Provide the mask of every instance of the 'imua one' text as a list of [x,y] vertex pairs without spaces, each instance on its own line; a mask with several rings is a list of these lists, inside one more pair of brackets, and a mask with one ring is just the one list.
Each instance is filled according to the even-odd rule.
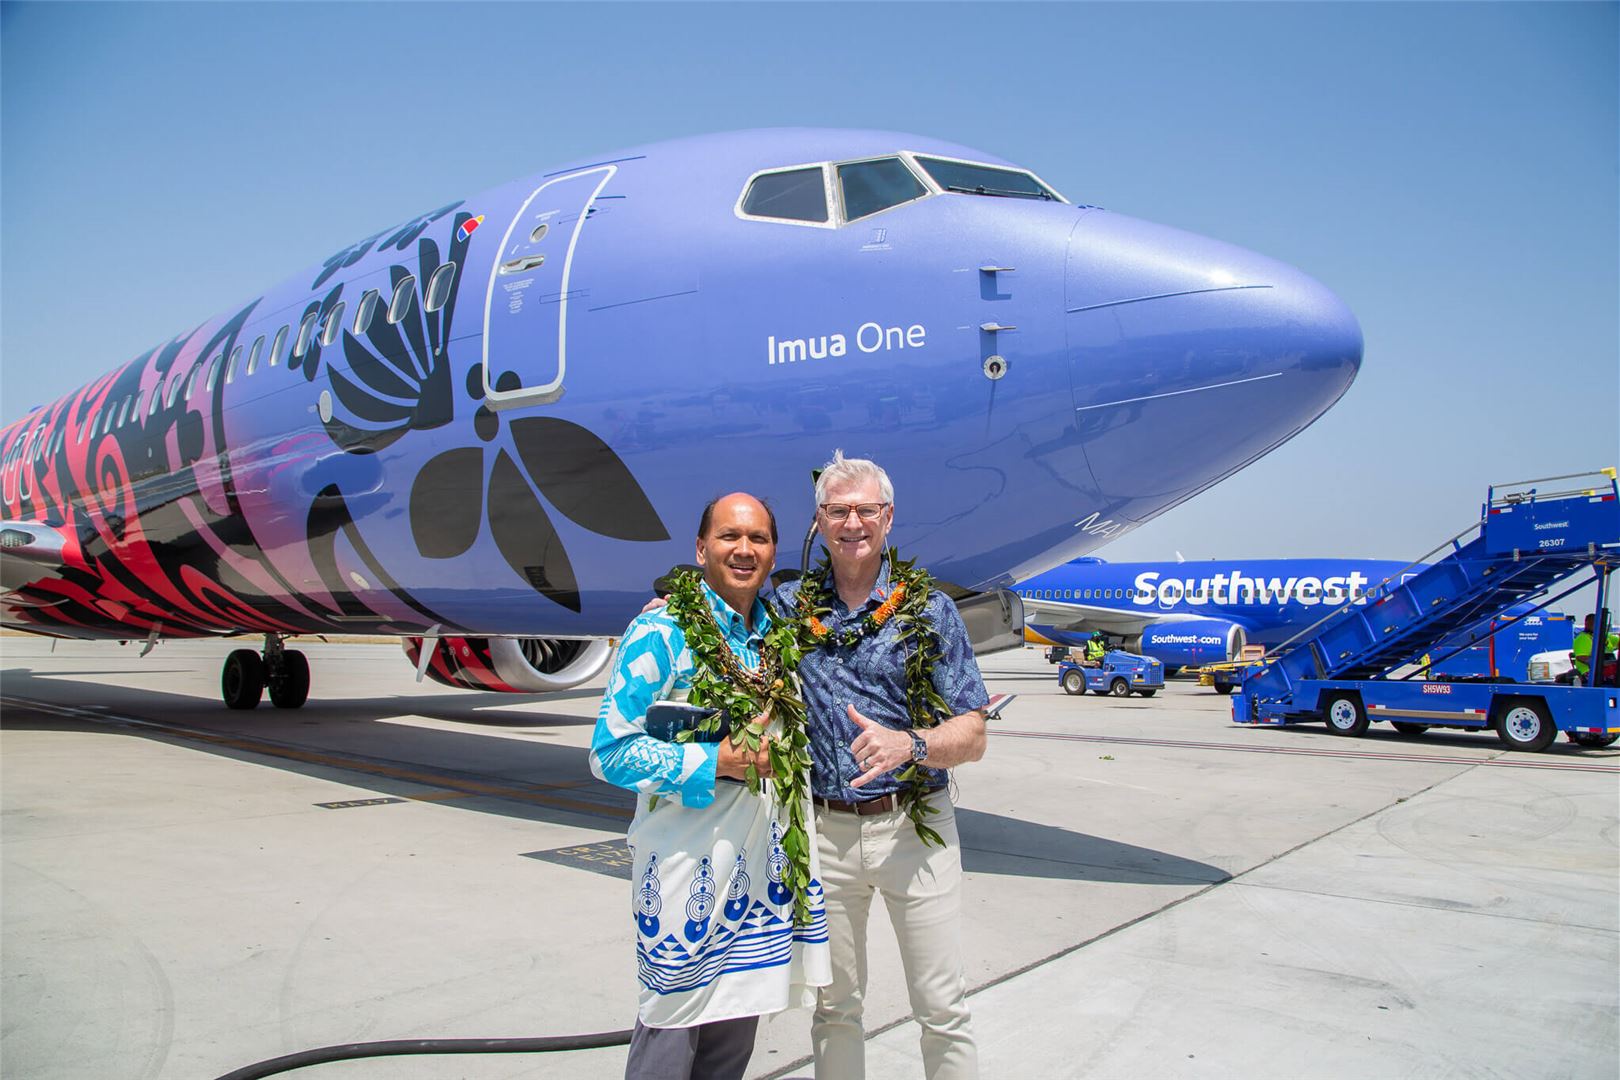
[[[769,365],[793,363],[804,360],[846,356],[848,352],[848,342],[844,334],[835,334],[780,340],[773,336],[768,337],[767,355]],[[926,329],[918,323],[904,328],[896,326],[884,327],[875,321],[861,324],[853,336],[855,347],[859,352],[866,353],[922,347],[926,345]]]

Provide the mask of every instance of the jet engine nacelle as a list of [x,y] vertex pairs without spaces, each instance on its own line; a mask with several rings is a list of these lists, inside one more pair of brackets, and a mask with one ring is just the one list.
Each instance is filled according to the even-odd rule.
[[[586,682],[604,670],[611,652],[608,641],[600,639],[498,638],[445,637],[437,639],[425,673],[439,683],[457,688],[510,693],[541,693],[565,690]],[[403,638],[404,651],[414,666],[420,666],[422,637]]]
[[1167,670],[1240,659],[1247,637],[1242,627],[1229,621],[1213,619],[1199,619],[1154,624],[1144,628],[1135,651],[1161,661]]

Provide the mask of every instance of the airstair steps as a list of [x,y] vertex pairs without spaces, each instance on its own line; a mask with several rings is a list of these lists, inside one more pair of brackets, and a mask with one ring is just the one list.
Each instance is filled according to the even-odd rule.
[[[1476,525],[1441,546],[1451,553],[1399,583],[1387,582],[1360,606],[1345,605],[1273,652],[1245,681],[1244,691],[1258,703],[1287,703],[1299,679],[1386,679],[1394,669],[1413,662],[1440,643],[1475,626],[1488,627],[1492,618],[1508,608],[1549,591],[1553,586],[1592,564],[1602,553],[1620,548],[1620,508],[1612,475],[1602,488],[1538,496],[1535,489],[1496,497],[1493,487]],[[1478,531],[1471,541],[1458,543],[1462,536]]]

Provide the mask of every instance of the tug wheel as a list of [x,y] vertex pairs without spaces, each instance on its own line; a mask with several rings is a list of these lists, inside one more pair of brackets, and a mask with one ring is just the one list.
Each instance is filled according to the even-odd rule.
[[1138,689],[1135,693],[1144,698],[1151,698],[1156,694],[1157,688]]
[[1599,748],[1611,745],[1620,739],[1620,734],[1602,734],[1590,732],[1570,732],[1569,737],[1571,742],[1584,747]]
[[1399,735],[1410,737],[1421,736],[1427,732],[1429,725],[1418,723],[1393,721],[1392,726]]
[[1060,683],[1067,694],[1074,695],[1083,695],[1086,691],[1085,680],[1080,672],[1072,670],[1064,673]]
[[1112,696],[1121,698],[1129,696],[1130,692],[1130,687],[1127,681],[1122,678],[1115,678],[1110,685],[1109,692]]

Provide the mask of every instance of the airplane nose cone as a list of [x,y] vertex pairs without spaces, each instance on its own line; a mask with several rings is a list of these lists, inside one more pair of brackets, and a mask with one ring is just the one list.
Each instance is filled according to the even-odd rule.
[[1070,237],[1065,286],[1065,318],[1077,428],[1100,492],[1117,497],[1122,515],[1145,517],[1194,494],[1296,435],[1341,397],[1359,370],[1364,342],[1356,318],[1332,292],[1297,269],[1231,245],[1119,215],[1092,212],[1080,220]]

